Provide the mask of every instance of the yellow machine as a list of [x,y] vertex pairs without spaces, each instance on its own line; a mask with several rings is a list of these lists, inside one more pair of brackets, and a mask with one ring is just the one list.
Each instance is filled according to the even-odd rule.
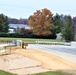
[[21,49],[24,48],[26,49],[26,46],[28,46],[28,43],[21,42],[23,41],[21,40],[17,40],[17,47],[18,45]]

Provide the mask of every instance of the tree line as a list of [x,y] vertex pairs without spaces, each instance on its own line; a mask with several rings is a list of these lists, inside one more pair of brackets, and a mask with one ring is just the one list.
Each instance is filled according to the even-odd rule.
[[32,15],[27,19],[20,19],[10,18],[4,15],[5,14],[0,14],[0,33],[7,33],[9,28],[9,24],[8,26],[9,23],[16,24],[29,24],[31,28],[30,30],[24,28],[18,29],[16,31],[16,35],[17,33],[22,35],[23,33],[24,37],[26,37],[24,36],[35,38],[45,38],[54,39],[56,38],[56,34],[59,33],[61,33],[63,38],[64,39],[68,42],[74,40],[75,29],[76,25],[76,17],[73,18],[69,15],[62,15],[64,14],[59,15],[58,13],[54,15],[52,13],[49,9],[45,8],[41,10],[38,10]]
[[8,18],[8,23],[11,24],[27,24],[28,26],[28,19],[24,19],[22,18],[18,19],[14,18]]

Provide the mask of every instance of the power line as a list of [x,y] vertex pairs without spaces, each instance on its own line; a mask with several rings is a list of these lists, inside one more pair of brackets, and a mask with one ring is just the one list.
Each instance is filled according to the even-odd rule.
[[15,7],[19,8],[23,8],[24,10],[24,8],[31,9],[38,9],[36,8],[27,7],[23,6],[15,5],[8,4],[0,3],[0,5],[7,6]]
[[[28,14],[26,13],[31,13],[32,11],[32,15],[33,13],[33,12],[37,11],[35,10],[41,10],[39,8],[35,8],[29,7],[18,5],[14,5],[10,4],[0,3],[0,10],[5,11],[13,11],[11,12],[17,11],[14,13],[22,12]],[[76,11],[68,10],[62,10],[64,9],[60,10],[56,9],[51,9],[52,13],[59,13],[63,14],[66,13],[71,15],[72,12],[72,15],[75,15]],[[11,8],[8,8],[9,7]],[[50,6],[50,8],[51,8],[51,7]]]
[[[20,10],[20,8],[23,9],[28,9],[32,10],[30,9],[34,10],[38,9],[36,10],[40,9],[38,8],[26,7],[26,6],[14,5],[8,4],[0,3],[0,5],[3,5],[3,7],[6,6],[10,6],[14,8],[15,6],[15,8],[19,8]],[[70,10],[64,10],[52,9],[52,11],[56,11],[61,12],[59,11],[68,12],[76,12],[74,9],[74,11]]]

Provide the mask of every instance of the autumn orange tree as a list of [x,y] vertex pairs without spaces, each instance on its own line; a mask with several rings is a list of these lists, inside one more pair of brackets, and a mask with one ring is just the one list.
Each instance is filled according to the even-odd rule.
[[52,15],[51,11],[45,8],[41,10],[36,10],[38,11],[34,12],[34,14],[29,17],[29,25],[30,25],[32,30],[34,34],[39,35],[44,35],[42,36],[47,35],[48,35],[52,34],[51,30],[53,26],[52,22],[51,22],[53,14]]

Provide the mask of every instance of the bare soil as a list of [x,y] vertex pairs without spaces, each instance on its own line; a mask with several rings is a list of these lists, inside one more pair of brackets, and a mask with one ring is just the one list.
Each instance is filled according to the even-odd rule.
[[69,62],[69,61],[62,58],[52,53],[47,52],[39,50],[29,49],[18,49],[13,52],[16,53],[30,58],[35,60],[42,63],[41,64],[41,65],[46,68],[55,70],[59,69],[57,70],[61,69],[74,70],[76,70],[76,63]]
[[0,56],[0,69],[3,70],[19,74],[20,75],[29,74],[41,72],[44,72],[52,70],[60,70],[69,71],[73,70],[71,71],[75,70],[76,72],[76,63],[69,62],[69,61],[62,58],[52,53],[47,52],[39,50],[33,49],[24,49],[16,48],[12,47],[14,48],[10,48],[7,50],[11,49],[11,53],[7,55],[4,55]]

